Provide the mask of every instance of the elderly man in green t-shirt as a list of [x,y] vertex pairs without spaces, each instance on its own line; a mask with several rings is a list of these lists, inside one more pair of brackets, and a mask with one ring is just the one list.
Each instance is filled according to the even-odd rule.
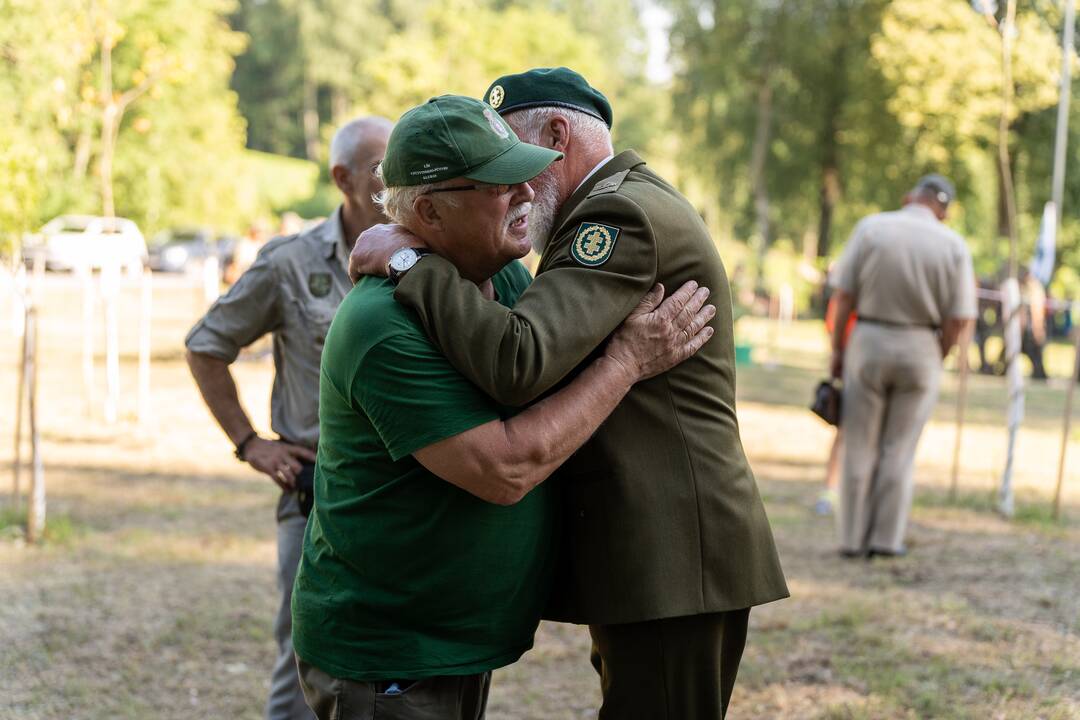
[[[405,248],[390,260],[390,279],[364,277],[342,302],[325,342],[320,383],[320,440],[315,480],[315,500],[293,597],[294,643],[306,698],[320,718],[476,719],[484,716],[491,671],[515,661],[530,647],[548,591],[553,560],[553,506],[543,480],[589,438],[636,382],[664,371],[693,354],[710,338],[714,306],[704,304],[709,291],[690,282],[661,304],[662,286],[650,292],[589,366],[559,390],[519,413],[498,405],[456,371],[428,339],[415,315],[393,300],[394,284],[425,256]],[[533,192],[527,183],[562,154],[520,142],[503,119],[482,101],[445,95],[405,113],[391,135],[381,170],[387,190],[381,200],[388,215],[423,239],[428,249],[448,260],[487,297],[511,307],[531,280],[518,259],[529,251],[527,219]]]

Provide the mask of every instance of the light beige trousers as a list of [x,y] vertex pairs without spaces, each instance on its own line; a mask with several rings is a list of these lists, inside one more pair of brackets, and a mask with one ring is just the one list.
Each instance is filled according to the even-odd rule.
[[842,423],[845,441],[838,519],[841,550],[849,552],[883,551],[899,552],[904,550],[904,537],[913,494],[913,469],[915,452],[922,430],[936,403],[941,373],[940,347],[935,333],[927,328],[900,328],[864,323],[856,325],[845,354]]

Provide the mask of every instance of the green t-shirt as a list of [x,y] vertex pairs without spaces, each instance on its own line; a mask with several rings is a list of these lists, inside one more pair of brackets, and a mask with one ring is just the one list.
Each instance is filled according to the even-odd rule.
[[[554,514],[548,488],[543,483],[517,504],[505,507],[487,503],[429,472],[410,453],[490,421],[511,415],[458,373],[427,338],[416,316],[393,299],[393,286],[384,279],[366,277],[343,300],[327,336],[323,353],[320,388],[320,440],[315,478],[315,507],[308,523],[292,601],[294,650],[300,658],[333,676],[356,680],[405,679],[484,672],[515,662],[530,647],[550,585]],[[513,261],[492,279],[500,302],[510,307],[531,281],[525,266]]]

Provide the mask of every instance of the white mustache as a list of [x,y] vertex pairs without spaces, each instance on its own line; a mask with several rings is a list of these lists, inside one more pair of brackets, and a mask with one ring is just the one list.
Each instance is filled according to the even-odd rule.
[[532,206],[532,202],[525,202],[511,208],[510,209],[506,220],[506,224],[509,225],[528,215]]

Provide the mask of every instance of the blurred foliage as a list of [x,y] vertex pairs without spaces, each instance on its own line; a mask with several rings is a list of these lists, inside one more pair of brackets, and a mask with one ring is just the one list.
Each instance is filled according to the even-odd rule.
[[[129,93],[133,99],[122,116],[116,139],[113,180],[117,214],[135,219],[147,234],[173,224],[206,223],[236,227],[241,213],[255,211],[240,204],[234,180],[243,140],[243,124],[228,84],[233,68],[233,56],[244,48],[244,36],[230,30],[224,18],[233,6],[228,0],[188,0],[182,3],[153,0],[46,0],[0,0],[0,110],[19,121],[0,125],[0,242],[9,247],[25,233],[61,212],[102,213],[100,170],[103,116]],[[103,94],[102,47],[110,49],[113,94]]]
[[[675,18],[671,33],[672,59],[676,72],[672,88],[672,117],[680,135],[680,159],[693,175],[683,186],[690,189],[716,233],[748,242],[771,267],[757,276],[764,287],[775,291],[777,283],[798,286],[826,267],[826,258],[836,256],[852,226],[865,214],[898,206],[904,194],[923,173],[940,172],[954,178],[960,194],[949,222],[970,240],[980,274],[996,275],[1006,255],[997,164],[997,126],[1002,105],[1001,41],[997,29],[964,0],[722,0],[664,0]],[[1052,150],[1061,61],[1061,11],[1054,2],[1020,0],[1014,54],[1015,101],[1010,114],[1010,148],[1020,214],[1020,261],[1031,258],[1044,203],[1049,199]],[[1059,272],[1051,289],[1076,297],[1075,273],[1068,269],[1080,260],[1080,223],[1070,211],[1080,200],[1080,172],[1067,173],[1064,227],[1059,230]],[[1069,167],[1080,161],[1080,120],[1070,126]],[[802,262],[799,268],[774,259],[778,251]],[[755,150],[760,153],[763,181],[755,185]]]
[[[952,176],[960,193],[950,222],[970,240],[980,274],[996,274],[1005,256],[996,151],[1002,75],[999,32],[965,0],[653,0],[670,14],[670,82],[655,85],[644,78],[648,47],[640,18],[644,0],[0,0],[0,110],[17,122],[0,124],[0,243],[10,243],[61,211],[101,212],[102,120],[111,100],[101,95],[103,47],[111,48],[114,100],[140,90],[121,115],[113,174],[118,214],[134,218],[147,234],[174,224],[214,225],[233,230],[266,213],[298,208],[306,215],[327,213],[338,200],[324,164],[333,128],[358,115],[377,113],[392,118],[432,96],[450,92],[480,96],[496,76],[538,66],[571,65],[610,97],[615,110],[616,147],[634,147],[696,202],[732,270],[767,291],[790,285],[803,306],[856,220],[868,213],[895,207],[919,175],[935,170]],[[1061,8],[1049,0],[1018,0],[1014,106],[1010,114],[1010,146],[1020,214],[1021,260],[1030,257],[1049,186],[1060,55]],[[1073,297],[1080,295],[1080,172],[1069,172],[1053,293]],[[1069,168],[1080,162],[1079,118],[1070,127]]]

